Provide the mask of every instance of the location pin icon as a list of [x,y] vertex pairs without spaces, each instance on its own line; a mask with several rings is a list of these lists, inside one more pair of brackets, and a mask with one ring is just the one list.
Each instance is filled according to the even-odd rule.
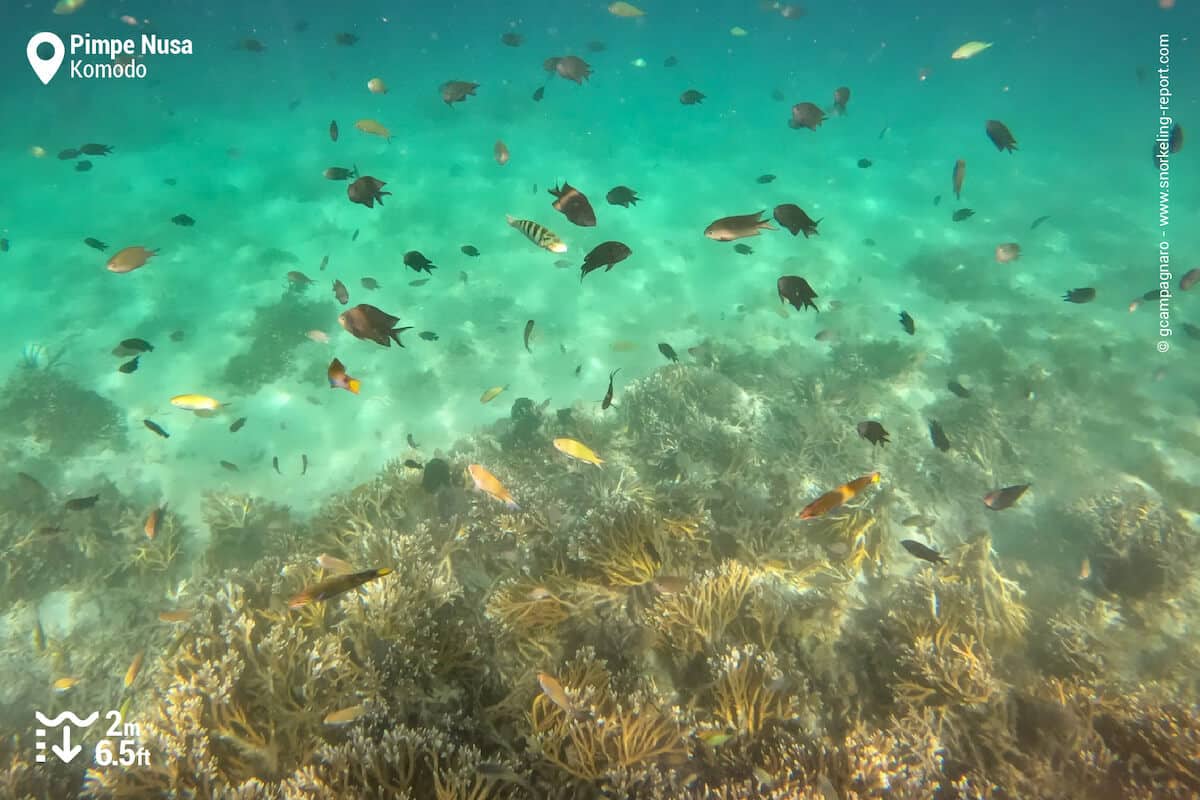
[[[31,38],[27,46],[27,56],[32,69],[43,84],[48,84],[60,68],[64,60],[65,54],[65,45],[61,38],[52,32],[41,32]],[[54,50],[48,59],[42,59],[38,54],[38,48],[43,44],[50,44]]]

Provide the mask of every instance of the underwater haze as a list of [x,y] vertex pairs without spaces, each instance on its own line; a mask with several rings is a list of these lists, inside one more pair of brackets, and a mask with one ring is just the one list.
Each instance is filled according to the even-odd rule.
[[[0,456],[0,798],[1089,798],[1200,798],[1200,553],[1200,169],[1187,142],[1200,100],[1199,11],[1191,0],[1047,4],[774,2],[277,3],[0,0],[0,270]],[[70,732],[40,719],[66,712],[103,719]]]

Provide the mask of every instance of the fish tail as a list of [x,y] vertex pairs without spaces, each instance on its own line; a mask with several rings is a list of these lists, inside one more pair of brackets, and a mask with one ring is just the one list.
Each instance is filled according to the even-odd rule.
[[516,503],[513,499],[510,498],[505,501],[505,506],[513,510],[521,510],[520,505]]
[[405,326],[402,327],[391,329],[388,333],[392,340],[399,346],[403,348],[404,346],[400,339],[400,334],[412,328],[412,326]]
[[346,381],[346,388],[351,392],[355,394],[359,394],[361,383],[361,381],[357,379],[348,377]]

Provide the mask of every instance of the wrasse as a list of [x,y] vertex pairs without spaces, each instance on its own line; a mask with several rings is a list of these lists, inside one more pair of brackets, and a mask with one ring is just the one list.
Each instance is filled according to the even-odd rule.
[[310,603],[325,601],[352,590],[368,582],[393,573],[391,568],[378,568],[360,572],[333,576],[306,588],[288,600],[288,606],[293,609],[302,607]]
[[182,394],[171,398],[170,403],[175,407],[190,411],[199,412],[213,412],[220,408],[221,404],[213,398],[205,395],[197,394]]
[[952,53],[951,58],[955,60],[963,60],[968,59],[978,54],[991,47],[993,43],[988,43],[977,41],[970,41],[960,46]]
[[551,252],[560,254],[567,252],[567,245],[554,233],[547,228],[534,221],[515,218],[508,214],[506,218],[509,225],[519,231],[535,244],[540,247]]
[[799,519],[811,519],[827,513],[837,508],[860,493],[869,486],[879,482],[881,477],[880,472],[874,472],[868,475],[860,477],[822,495],[803,509],[799,515]]
[[487,494],[500,501],[513,510],[521,509],[510,493],[495,476],[479,464],[470,464],[467,469],[474,482],[476,489]]
[[330,388],[343,388],[357,395],[360,391],[361,381],[348,375],[342,362],[335,357],[328,366],[327,373]]
[[354,127],[364,133],[381,137],[390,143],[390,131],[384,126],[378,122],[372,119],[361,119],[355,122]]
[[177,609],[175,610],[166,610],[158,612],[158,618],[160,622],[169,623],[181,623],[189,621],[193,615],[193,611],[186,609]]
[[593,450],[582,443],[576,440],[569,438],[555,438],[552,443],[556,449],[564,454],[573,458],[599,467],[603,462]]
[[124,676],[124,687],[129,688],[136,679],[141,669],[146,651],[142,650],[135,655]]

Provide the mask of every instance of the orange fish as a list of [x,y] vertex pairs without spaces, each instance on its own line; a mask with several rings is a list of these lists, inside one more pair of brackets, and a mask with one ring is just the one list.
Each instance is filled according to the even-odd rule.
[[479,464],[472,464],[468,466],[468,471],[474,482],[476,489],[483,492],[504,503],[513,510],[519,510],[520,507],[509,492],[493,474]]
[[573,713],[573,706],[561,682],[549,673],[539,672],[537,678],[540,688],[547,699],[569,714]]
[[881,477],[880,472],[874,472],[868,475],[855,479],[833,490],[822,495],[804,508],[799,515],[799,519],[811,519],[827,513],[839,507],[844,503],[857,495],[869,486],[879,482]]
[[953,188],[955,193],[956,199],[960,199],[961,190],[965,176],[965,171],[966,165],[964,160],[960,159],[956,161],[953,172]]
[[144,266],[154,255],[158,253],[158,249],[151,250],[141,246],[130,246],[122,249],[110,258],[106,265],[107,270],[114,273],[122,274],[134,271]]
[[355,124],[355,128],[364,133],[381,137],[390,143],[390,131],[377,121],[370,119],[360,119]]
[[163,517],[167,508],[167,503],[162,506],[152,509],[149,514],[145,522],[144,531],[148,539],[153,540],[156,538]]
[[1085,581],[1089,579],[1091,575],[1091,568],[1089,559],[1086,555],[1082,560],[1078,577],[1080,581]]
[[141,669],[145,654],[144,650],[137,652],[130,664],[124,677],[124,687],[129,688],[136,679]]
[[347,375],[344,366],[339,359],[335,358],[331,361],[327,371],[330,388],[343,388],[353,393],[358,394],[360,390],[361,382],[357,379]]
[[190,621],[193,611],[186,609],[178,609],[176,610],[168,610],[160,611],[158,615],[159,621],[167,623],[180,623]]
[[508,163],[510,159],[510,151],[504,142],[499,140],[495,143],[494,150],[494,156],[497,163],[502,166]]

